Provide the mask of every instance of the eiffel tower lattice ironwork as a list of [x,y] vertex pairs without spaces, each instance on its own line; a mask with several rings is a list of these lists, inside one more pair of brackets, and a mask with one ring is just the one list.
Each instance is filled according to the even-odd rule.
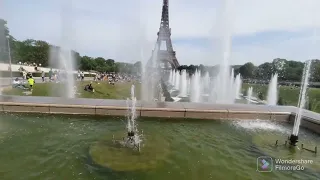
[[[157,53],[157,59],[158,63],[162,62],[166,64],[168,63],[170,64],[172,69],[176,69],[180,66],[178,61],[176,57],[176,53],[173,49],[171,38],[171,29],[169,26],[169,16],[168,1],[170,0],[163,0],[163,3],[161,20],[159,32],[156,34],[158,35],[157,42],[157,46],[159,49]],[[162,41],[163,42],[165,42],[166,48],[166,50],[162,50],[160,49]]]

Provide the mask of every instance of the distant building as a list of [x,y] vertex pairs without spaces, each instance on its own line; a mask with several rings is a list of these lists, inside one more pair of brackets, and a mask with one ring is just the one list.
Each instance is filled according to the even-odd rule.
[[7,46],[6,29],[6,21],[2,19],[0,19],[0,60],[1,62],[9,60],[8,59],[8,53]]

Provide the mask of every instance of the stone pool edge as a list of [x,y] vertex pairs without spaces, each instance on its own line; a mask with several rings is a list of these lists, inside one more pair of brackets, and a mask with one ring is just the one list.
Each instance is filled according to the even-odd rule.
[[[144,117],[172,118],[187,119],[220,120],[237,120],[254,119],[278,121],[286,121],[293,124],[296,113],[296,107],[286,106],[247,105],[245,104],[222,105],[203,103],[183,103],[161,102],[148,102],[138,101],[136,109],[138,117]],[[0,112],[36,113],[53,114],[78,115],[116,116],[126,116],[128,109],[124,100],[107,100],[105,99],[85,100],[80,103],[75,98],[70,102],[64,102],[60,100],[47,102],[44,101],[43,103],[38,101],[40,97],[34,97],[37,98],[37,102],[32,102],[32,98],[28,100],[24,99],[23,102],[0,102]],[[320,114],[305,110],[303,113],[301,126],[320,134]]]

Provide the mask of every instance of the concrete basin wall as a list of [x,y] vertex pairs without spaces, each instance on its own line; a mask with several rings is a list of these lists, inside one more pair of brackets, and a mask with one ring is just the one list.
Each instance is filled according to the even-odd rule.
[[[150,102],[138,101],[136,105],[137,116],[144,117],[175,118],[214,120],[220,119],[229,120],[241,120],[245,119],[250,120],[254,119],[278,121],[283,121],[294,122],[295,113],[298,109],[296,107],[286,106],[246,105],[248,104],[220,104],[198,103],[162,102]],[[106,116],[126,116],[128,108],[125,100],[93,99],[75,98],[77,99],[69,99],[53,97],[12,96],[0,96],[0,112],[11,112],[34,113],[63,114],[93,115]],[[303,111],[303,117],[301,126],[315,132],[320,133],[320,114],[308,111]]]

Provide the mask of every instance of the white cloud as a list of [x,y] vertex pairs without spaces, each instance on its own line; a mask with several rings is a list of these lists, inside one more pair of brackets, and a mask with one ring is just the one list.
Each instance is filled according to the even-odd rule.
[[[116,1],[106,0],[73,0],[74,33],[71,33],[75,40],[74,45],[80,53],[95,56],[101,56],[122,61],[136,61],[141,55],[139,48],[144,43],[145,53],[150,50],[150,55],[156,36],[160,23],[162,0],[120,0]],[[315,20],[320,14],[316,8],[320,6],[320,0],[271,0],[267,1],[257,0],[234,0],[233,13],[233,33],[237,36],[244,36],[267,31],[278,31],[299,32],[320,26],[320,21]],[[19,39],[31,38],[40,39],[59,44],[61,39],[60,12],[61,6],[58,1],[51,1],[31,0],[26,3],[22,0],[4,0],[5,15],[1,14],[8,22],[12,34]],[[210,38],[214,35],[220,35],[226,30],[222,27],[224,21],[220,12],[223,0],[204,0],[200,1],[190,0],[171,0],[169,6],[170,25],[172,29],[172,39],[179,39]],[[285,40],[275,38],[266,43],[241,44],[234,47],[231,59],[231,64],[241,64],[247,61],[252,61],[257,64],[278,57],[302,60],[312,57],[318,57],[314,53],[315,45],[320,43],[312,44],[312,34]],[[193,46],[186,44],[174,44],[180,64],[200,63],[207,64],[218,64],[217,49],[209,47]]]

